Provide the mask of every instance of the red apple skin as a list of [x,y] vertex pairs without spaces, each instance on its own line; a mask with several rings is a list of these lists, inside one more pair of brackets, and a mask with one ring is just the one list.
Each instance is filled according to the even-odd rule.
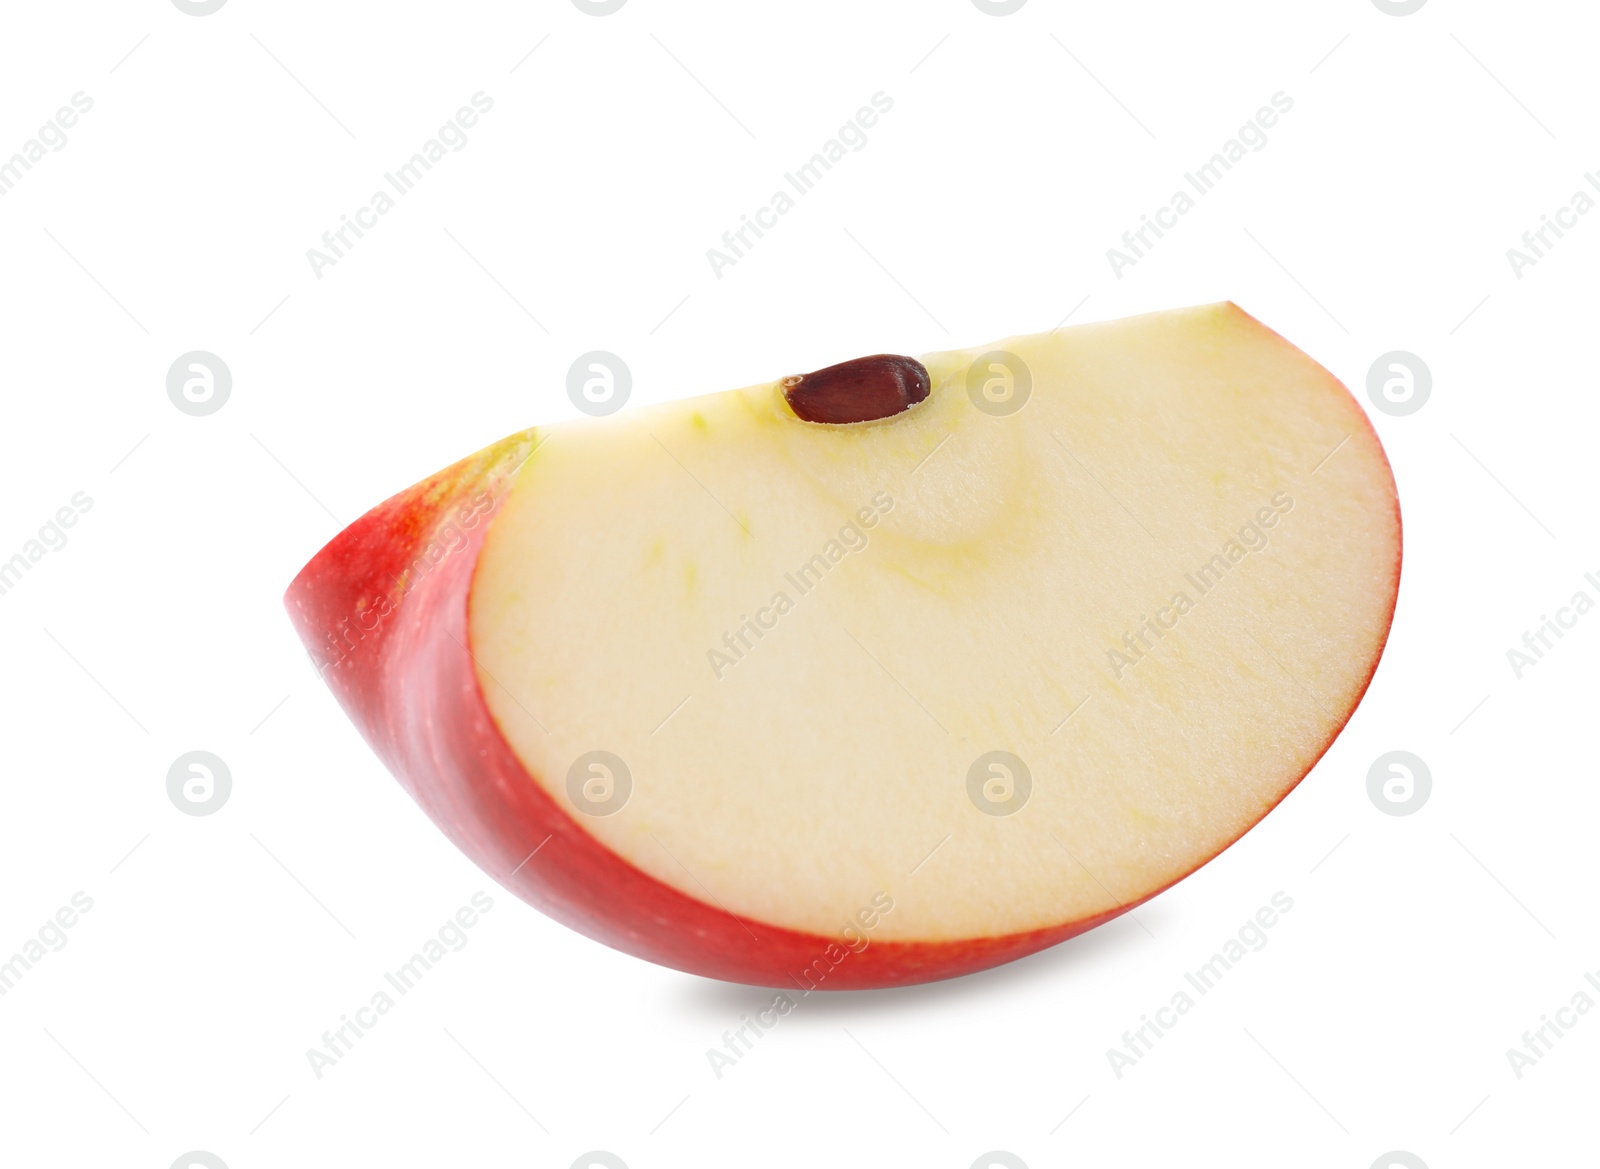
[[[843,930],[856,923],[843,919],[833,937],[733,917],[728,911],[687,896],[653,878],[602,846],[530,776],[505,741],[488,711],[467,645],[467,605],[474,569],[490,522],[539,437],[530,430],[513,435],[379,505],[334,538],[297,576],[284,597],[291,619],[327,684],[386,766],[447,836],[495,881],[556,920],[617,950],[666,966],[716,979],[789,990],[853,990],[911,985],[969,974],[1034,953],[1117,917],[1149,897],[1094,916],[1028,932],[944,942],[879,941],[858,927],[851,937],[868,939],[865,948],[852,952]],[[1318,759],[1338,734],[1337,728],[1317,752]]]

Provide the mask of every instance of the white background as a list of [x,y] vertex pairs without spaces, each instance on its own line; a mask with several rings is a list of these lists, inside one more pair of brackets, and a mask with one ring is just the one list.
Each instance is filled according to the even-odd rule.
[[[0,1001],[0,1163],[169,1167],[186,1150],[208,1150],[229,1167],[454,1164],[563,1166],[591,1148],[648,1166],[968,1165],[991,1149],[1027,1163],[1366,1167],[1397,1148],[1439,1167],[1576,1162],[1593,1151],[1600,1013],[1587,1017],[1518,1080],[1505,1054],[1600,971],[1593,850],[1597,615],[1517,680],[1505,652],[1600,570],[1594,520],[1596,214],[1517,278],[1505,253],[1599,169],[1591,5],[1437,1],[1397,18],[1370,3],[1030,4],[999,18],[960,0],[790,5],[632,3],[598,19],[561,0],[440,5],[237,0],[198,18],[163,0],[8,6],[0,28],[0,158],[10,155],[80,89],[95,106],[0,202],[1,560],[82,490],[94,506],[0,603],[6,801],[0,821],[0,959],[82,890],[94,906]],[[1374,358],[1404,348],[1432,368],[1433,397],[1409,418],[1372,413],[1400,484],[1407,544],[1399,607],[1387,653],[1363,705],[1322,762],[1278,809],[1222,857],[1133,915],[1016,965],[941,985],[810,998],[719,1081],[704,1052],[771,994],[660,969],[569,933],[504,892],[448,844],[384,771],[317,679],[280,608],[284,586],[321,544],[378,500],[516,428],[577,415],[563,388],[574,356],[607,348],[632,367],[635,404],[735,387],[871,352],[920,352],[1219,298],[1236,300],[1363,392]],[[319,1081],[305,1055],[478,889],[495,900],[469,941]],[[479,89],[495,101],[470,137],[320,280],[305,254]],[[1145,259],[1116,278],[1104,254],[1280,89],[1295,108]],[[880,89],[894,109],[755,249],[717,279],[704,254]],[[1120,1080],[1105,1055],[1279,889],[1295,907],[1227,979]],[[227,760],[234,792],[216,815],[186,817],[167,799],[167,766],[194,748]],[[195,348],[221,355],[235,383],[223,410],[190,418],[167,400],[167,367]],[[1426,759],[1435,787],[1418,814],[1382,815],[1365,793],[1368,766],[1394,748]]]

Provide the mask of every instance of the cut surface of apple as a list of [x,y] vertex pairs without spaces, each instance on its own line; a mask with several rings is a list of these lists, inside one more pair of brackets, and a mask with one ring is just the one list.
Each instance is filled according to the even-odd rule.
[[1029,953],[1117,915],[1196,869],[1258,822],[1310,769],[1357,706],[1383,649],[1398,589],[1401,537],[1394,483],[1377,438],[1353,397],[1317,363],[1231,303],[1083,326],[925,357],[928,396],[891,416],[847,425],[802,421],[777,382],[516,435],[381,506],[333,541],[298,577],[286,601],[325,676],[373,745],[432,816],[489,874],[562,921],[625,951],[701,974],[774,986],[840,989],[951,977]]

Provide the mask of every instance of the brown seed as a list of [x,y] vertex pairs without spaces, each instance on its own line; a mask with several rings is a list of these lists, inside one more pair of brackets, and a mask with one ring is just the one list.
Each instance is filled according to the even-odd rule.
[[785,397],[794,413],[804,421],[831,424],[855,423],[890,417],[927,398],[930,388],[930,377],[921,362],[906,356],[882,354],[847,361],[807,374],[783,378]]

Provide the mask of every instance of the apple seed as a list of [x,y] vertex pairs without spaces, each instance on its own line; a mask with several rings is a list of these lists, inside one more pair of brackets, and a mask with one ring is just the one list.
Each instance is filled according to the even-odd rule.
[[788,377],[782,380],[786,399],[796,415],[807,422],[838,424],[863,422],[894,416],[928,397],[931,381],[925,366],[914,358],[899,355],[881,354],[846,361],[808,374]]

